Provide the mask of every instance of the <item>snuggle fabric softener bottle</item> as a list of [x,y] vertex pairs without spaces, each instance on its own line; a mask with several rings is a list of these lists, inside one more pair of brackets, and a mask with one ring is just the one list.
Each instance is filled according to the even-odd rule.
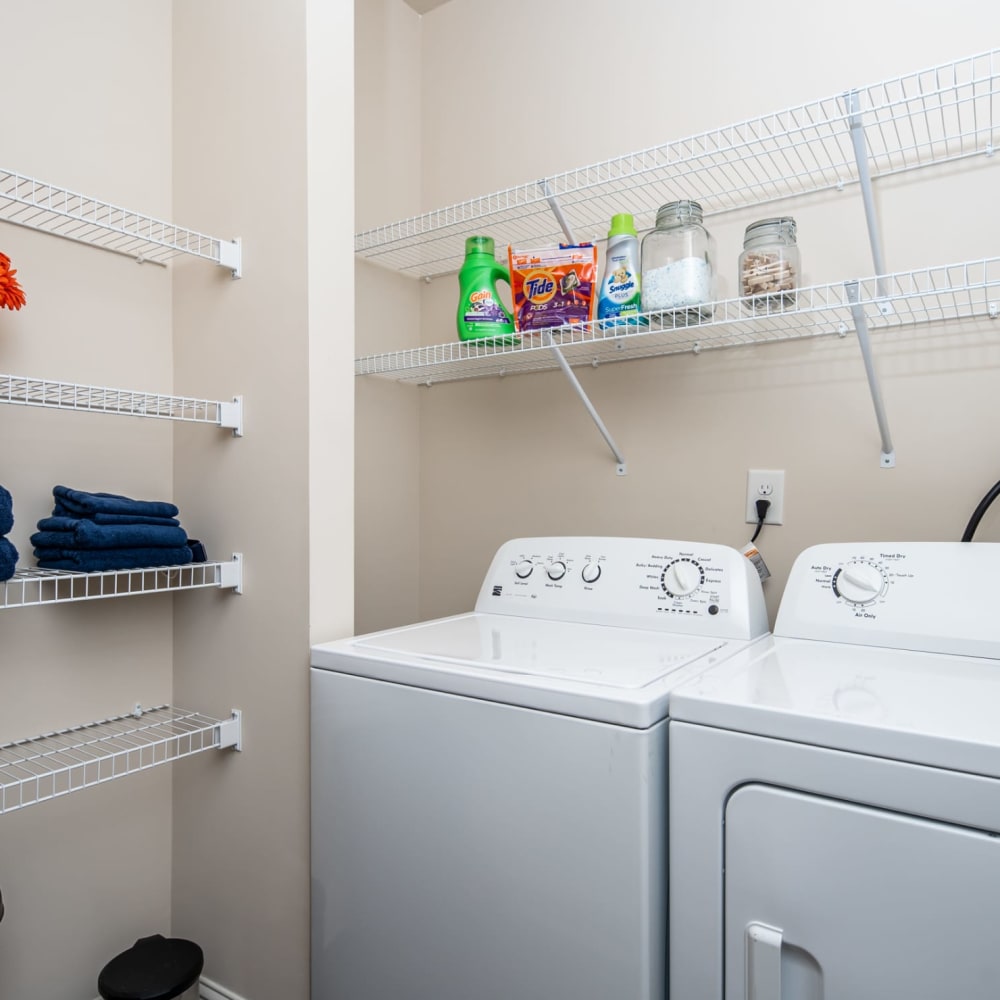
[[457,317],[458,336],[463,341],[483,338],[508,337],[501,343],[515,343],[513,318],[504,306],[497,293],[496,281],[501,280],[510,285],[510,276],[507,267],[496,260],[493,238],[482,236],[473,236],[465,240],[465,260],[459,272],[460,296]]
[[602,329],[622,325],[635,326],[647,324],[645,319],[640,320],[637,315],[641,310],[640,269],[639,264],[639,243],[632,214],[623,213],[612,216],[605,257],[605,269],[600,288],[597,312],[598,320],[618,320],[601,324]]

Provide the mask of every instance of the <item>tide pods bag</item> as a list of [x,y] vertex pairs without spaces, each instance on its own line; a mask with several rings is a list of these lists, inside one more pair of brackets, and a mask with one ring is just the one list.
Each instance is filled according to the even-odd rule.
[[591,243],[578,244],[561,244],[557,247],[520,251],[508,246],[510,278],[513,299],[515,327],[518,332],[528,333],[549,327],[590,322],[594,318],[597,283],[597,247]]

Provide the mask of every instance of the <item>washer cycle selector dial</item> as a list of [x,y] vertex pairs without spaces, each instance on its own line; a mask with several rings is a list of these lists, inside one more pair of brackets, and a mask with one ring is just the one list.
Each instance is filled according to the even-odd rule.
[[546,571],[549,578],[554,581],[558,581],[564,577],[567,571],[567,567],[565,563],[561,561],[556,561],[546,567]]
[[869,603],[878,598],[886,586],[886,578],[881,568],[876,564],[854,560],[838,569],[833,578],[833,589],[836,594],[852,604],[859,605]]
[[530,560],[522,560],[515,565],[515,575],[520,579],[525,579],[529,577],[533,571],[534,565]]
[[594,583],[601,576],[601,568],[599,564],[594,562],[590,562],[585,565],[581,572],[582,579],[586,583]]
[[692,560],[686,558],[674,560],[663,572],[661,578],[661,585],[668,594],[675,597],[683,597],[692,594],[704,581],[704,575],[700,565]]

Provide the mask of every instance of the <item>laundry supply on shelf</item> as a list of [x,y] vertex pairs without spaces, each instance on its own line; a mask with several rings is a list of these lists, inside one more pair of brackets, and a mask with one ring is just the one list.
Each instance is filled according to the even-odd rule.
[[53,489],[53,494],[58,505],[65,508],[70,516],[87,516],[98,513],[163,517],[176,517],[180,510],[170,502],[136,500],[125,496],[109,493],[93,493],[71,489],[57,484]]
[[7,489],[0,485],[0,582],[8,580],[14,575],[19,555],[14,545],[5,537],[11,530],[14,524],[12,495]]
[[185,565],[193,561],[191,549],[186,545],[180,548],[114,549],[93,550],[73,549],[35,548],[34,553],[39,567],[78,572],[95,572]]
[[74,519],[53,515],[38,522],[38,531],[29,538],[34,547],[93,549],[175,547],[186,545],[188,536],[182,527],[140,523],[98,524],[83,518]]
[[796,291],[800,269],[800,252],[797,244],[795,219],[790,217],[780,217],[756,221],[745,228],[744,248],[739,258],[739,287],[745,306],[755,313],[779,311],[785,308],[794,308],[796,304]]
[[654,229],[647,233],[641,244],[642,270],[642,303],[644,311],[680,311],[686,319],[706,319],[711,317],[714,291],[714,272],[712,263],[711,238],[702,224],[702,207],[697,201],[683,200],[667,203],[659,208]]
[[648,322],[645,318],[638,320],[637,315],[641,310],[640,251],[638,239],[632,214],[621,213],[613,216],[607,240],[604,265],[604,274],[600,287],[597,309],[598,320],[609,320],[601,325],[602,330],[618,326],[645,326]]
[[508,335],[501,343],[513,343],[514,322],[499,296],[496,285],[497,280],[510,284],[510,275],[507,267],[495,259],[495,244],[492,238],[484,236],[472,236],[465,240],[465,259],[459,273],[460,295],[457,318],[458,333],[461,340],[478,340]]
[[170,502],[138,500],[118,494],[80,491],[57,485],[53,488],[54,504],[53,515],[37,521],[38,530],[30,539],[39,566],[43,568],[89,572],[161,566],[179,566],[194,561],[199,554],[204,557],[203,545],[192,546],[177,517],[178,508]]
[[0,581],[6,581],[13,577],[19,556],[16,547],[5,537],[0,537]]
[[596,302],[594,293],[597,283],[597,250],[593,243],[561,244],[557,247],[518,251],[508,247],[515,325],[518,332],[527,333],[560,325],[585,323],[593,320]]
[[13,526],[13,506],[12,497],[9,491],[0,485],[0,536],[9,534]]

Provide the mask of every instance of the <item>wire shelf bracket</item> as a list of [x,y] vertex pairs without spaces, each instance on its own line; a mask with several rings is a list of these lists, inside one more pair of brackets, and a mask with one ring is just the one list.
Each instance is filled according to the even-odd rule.
[[0,221],[38,230],[56,236],[134,258],[138,261],[164,265],[173,257],[185,254],[213,262],[230,270],[234,279],[242,276],[242,248],[240,239],[225,240],[180,227],[170,223],[0,167]]
[[209,424],[232,430],[235,437],[243,437],[244,406],[242,395],[235,396],[228,402],[58,381],[34,377],[0,374],[0,403],[41,407]]
[[11,812],[134,773],[213,749],[242,750],[242,711],[233,708],[231,718],[223,720],[165,705],[145,710],[137,703],[131,713],[45,734],[41,736],[0,745],[0,813]]
[[845,289],[866,372],[882,445],[880,468],[895,468],[895,451],[893,446],[879,381],[875,368],[867,321],[860,299],[860,281],[845,281]]
[[[543,343],[547,344],[573,390],[581,401],[610,449],[616,461],[616,475],[621,476],[627,475],[627,464],[624,457],[597,411],[559,347],[555,344],[548,330],[542,330]],[[576,242],[569,224],[562,210],[557,197],[553,193],[547,180],[543,179],[538,183],[569,244]]]
[[0,610],[58,603],[64,603],[211,588],[231,590],[237,594],[243,594],[244,576],[244,560],[241,553],[234,553],[231,562],[190,563],[183,566],[150,567],[89,573],[33,568],[18,570],[12,578],[0,584]]

